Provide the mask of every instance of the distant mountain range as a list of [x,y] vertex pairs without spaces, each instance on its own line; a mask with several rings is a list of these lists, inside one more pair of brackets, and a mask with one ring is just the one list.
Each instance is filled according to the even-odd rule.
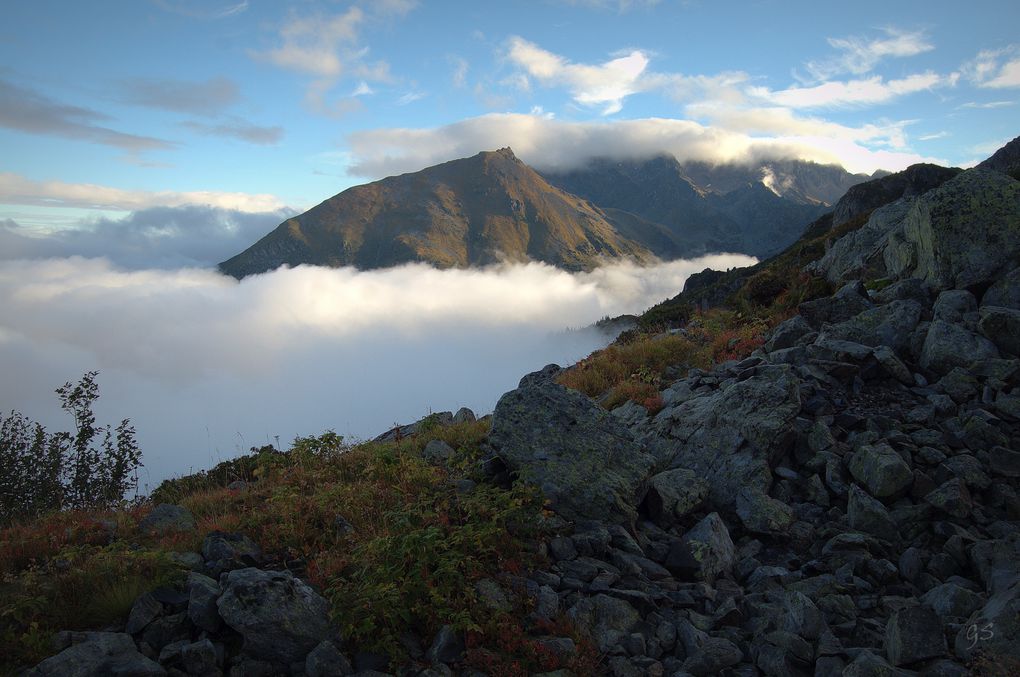
[[629,163],[596,158],[583,168],[569,172],[539,174],[505,148],[351,188],[286,221],[256,243],[218,266],[224,273],[240,278],[286,265],[354,266],[360,269],[384,268],[410,262],[427,262],[442,268],[480,266],[500,262],[542,261],[569,270],[589,270],[608,259],[627,258],[641,262],[695,256],[713,252],[737,252],[766,257],[786,247],[850,187],[870,177],[851,174],[840,167],[799,161],[774,161],[751,166],[681,163],[668,155]]

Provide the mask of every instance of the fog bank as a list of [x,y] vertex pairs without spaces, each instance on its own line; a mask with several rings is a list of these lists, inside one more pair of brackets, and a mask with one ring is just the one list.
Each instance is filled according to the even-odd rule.
[[749,265],[754,259],[740,255],[718,255],[642,268],[623,262],[576,275],[537,263],[472,270],[438,270],[421,264],[379,271],[296,267],[235,281],[207,269],[124,270],[103,259],[68,258],[37,261],[0,261],[0,411],[18,410],[58,431],[73,423],[60,412],[53,389],[91,369],[100,369],[97,415],[102,424],[132,418],[144,456],[143,484],[153,487],[165,477],[202,469],[267,442],[287,446],[296,435],[316,435],[329,428],[351,439],[364,439],[430,413],[467,406],[482,414],[490,412],[499,396],[516,385],[521,376],[550,362],[569,364],[606,343],[597,331],[564,331],[588,326],[603,316],[637,312],[680,291],[687,276],[703,269]]

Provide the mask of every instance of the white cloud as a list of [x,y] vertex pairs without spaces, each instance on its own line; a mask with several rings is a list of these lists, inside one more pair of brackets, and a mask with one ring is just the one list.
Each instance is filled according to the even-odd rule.
[[469,68],[469,64],[467,60],[461,57],[450,57],[450,60],[453,65],[452,82],[455,88],[464,88],[467,84],[467,76]]
[[1011,45],[997,50],[983,50],[972,60],[966,63],[962,68],[964,75],[979,87],[1000,89],[1005,88],[1020,87],[1020,45]]
[[889,57],[909,57],[930,51],[935,48],[920,31],[911,32],[892,28],[883,29],[884,37],[867,39],[857,36],[842,38],[829,38],[828,43],[841,54],[826,60],[809,62],[805,67],[817,80],[824,81],[843,73],[861,75],[870,71],[882,60]]
[[749,88],[749,94],[783,106],[801,109],[873,105],[886,102],[901,96],[931,89],[938,86],[949,84],[950,79],[929,71],[924,73],[911,75],[904,78],[886,81],[880,76],[843,82],[833,81],[809,87],[798,87],[777,91],[762,87]]
[[370,87],[365,81],[360,81],[356,88],[351,92],[351,97],[366,96],[375,94],[375,90]]
[[710,127],[690,120],[655,118],[606,122],[570,122],[523,114],[489,114],[434,128],[375,129],[353,133],[347,138],[352,156],[351,173],[373,179],[420,169],[452,159],[473,155],[482,150],[511,146],[520,159],[540,169],[560,170],[577,167],[593,157],[640,158],[668,152],[682,161],[745,162],[782,157],[842,164],[851,171],[898,170],[917,162],[937,160],[908,152],[901,123],[886,126],[868,125],[852,128],[821,120],[796,118],[788,109],[721,109],[700,111],[714,122]]
[[940,132],[919,136],[918,140],[923,141],[938,140],[936,139],[946,138],[951,135],[946,131],[940,131]]
[[1017,102],[1014,101],[996,101],[992,102],[986,102],[982,103],[974,102],[968,102],[959,106],[959,108],[974,109],[993,109],[1012,106]]
[[636,8],[650,8],[659,5],[662,0],[559,0],[564,4],[602,10],[614,10],[622,14]]
[[418,91],[412,91],[404,94],[397,99],[396,104],[399,106],[404,106],[424,98],[428,94]]
[[515,387],[521,376],[550,362],[570,363],[603,344],[603,338],[590,332],[563,334],[564,328],[585,326],[605,315],[639,311],[680,291],[687,276],[708,266],[723,268],[751,263],[747,256],[718,256],[645,268],[622,264],[574,275],[538,263],[483,270],[437,270],[420,265],[370,272],[303,267],[248,278],[239,283],[209,271],[196,270],[123,272],[100,260],[68,259],[53,262],[0,262],[0,361],[6,368],[0,383],[0,410],[17,409],[58,429],[66,429],[53,397],[53,388],[89,369],[100,369],[100,421],[132,417],[152,482],[172,474],[205,467],[248,447],[334,429],[339,433],[365,438],[433,411],[469,406],[480,414],[490,412],[500,394]]
[[520,37],[512,37],[509,44],[508,56],[511,61],[523,68],[529,76],[548,86],[566,86],[575,102],[585,106],[602,106],[602,115],[610,115],[620,111],[626,97],[643,90],[642,77],[649,63],[649,58],[641,51],[635,50],[599,65],[575,64]]
[[174,207],[189,205],[203,205],[249,213],[274,211],[285,207],[275,195],[209,191],[153,191],[129,190],[93,184],[70,183],[59,181],[36,181],[14,173],[0,173],[0,204],[76,207],[90,209],[111,209],[129,211],[159,206]]
[[68,228],[26,228],[12,220],[0,221],[0,259],[26,259],[57,258],[70,256],[105,257],[116,265],[130,269],[195,267],[211,267],[247,248],[293,214],[292,210],[253,213],[203,206],[153,207],[137,211],[120,218],[101,218],[81,221]]

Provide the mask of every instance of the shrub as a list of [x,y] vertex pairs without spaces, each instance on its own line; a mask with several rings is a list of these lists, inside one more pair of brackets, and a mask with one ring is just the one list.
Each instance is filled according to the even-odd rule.
[[77,384],[67,383],[56,390],[62,409],[72,415],[75,425],[74,433],[62,432],[47,434],[44,427],[13,411],[7,419],[0,418],[0,465],[5,471],[0,477],[0,523],[8,523],[15,519],[61,509],[96,509],[120,503],[128,491],[137,487],[137,475],[141,454],[136,442],[134,429],[126,418],[114,430],[110,426],[98,427],[91,407],[99,397],[96,371],[85,373]]

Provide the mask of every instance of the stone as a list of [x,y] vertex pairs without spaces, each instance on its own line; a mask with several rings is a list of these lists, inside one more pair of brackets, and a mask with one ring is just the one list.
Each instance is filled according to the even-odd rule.
[[489,442],[506,465],[522,479],[539,487],[548,500],[552,509],[566,519],[593,519],[605,522],[630,523],[634,521],[645,478],[649,475],[654,462],[623,424],[584,395],[560,385],[553,380],[560,369],[553,364],[541,371],[525,376],[517,389],[504,394],[497,404],[493,416]]
[[195,517],[183,506],[161,503],[156,506],[146,517],[140,520],[138,526],[141,531],[161,534],[178,531],[194,531],[196,527]]
[[874,445],[864,445],[850,457],[848,467],[854,478],[864,486],[871,495],[877,498],[889,498],[907,490],[913,481],[913,474],[910,467],[899,454],[886,444],[876,444]]
[[990,449],[988,464],[991,471],[996,474],[1004,477],[1015,478],[1020,477],[1020,453],[1001,446],[997,446]]
[[221,621],[216,603],[222,591],[218,583],[211,578],[195,572],[191,572],[188,577],[187,584],[189,598],[187,614],[190,620],[197,627],[208,632],[215,633],[221,628]]
[[227,533],[219,531],[213,531],[204,539],[202,547],[202,554],[207,562],[221,563],[232,568],[241,568],[254,566],[260,562],[262,555],[261,549],[248,537],[239,533]]
[[998,656],[999,660],[1008,659],[1015,665],[1020,659],[1020,579],[1017,575],[1016,562],[1013,562],[1013,582],[993,592],[985,604],[967,619],[955,639],[955,653],[960,660],[969,661],[979,653],[989,656]]
[[925,502],[940,510],[958,518],[963,519],[970,515],[972,508],[972,499],[965,483],[959,478],[955,478],[942,484],[924,497]]
[[812,327],[808,323],[801,314],[795,316],[779,324],[773,329],[769,338],[765,344],[765,349],[770,353],[778,350],[791,348],[797,345],[797,341],[812,331]]
[[772,482],[771,463],[792,439],[789,432],[801,408],[799,380],[794,369],[787,365],[763,365],[757,367],[754,375],[720,390],[715,390],[687,400],[678,406],[665,409],[653,419],[653,432],[663,439],[668,455],[663,460],[672,468],[684,468],[692,471],[709,484],[708,502],[716,509],[731,508],[740,489],[747,486],[766,492]]
[[459,662],[463,657],[465,646],[463,638],[451,625],[444,625],[439,630],[426,654],[427,659],[434,665],[440,663],[449,664]]
[[983,605],[983,600],[981,596],[972,591],[953,583],[944,583],[926,592],[921,598],[921,602],[930,607],[939,615],[945,617],[969,617],[972,613]]
[[28,677],[161,677],[167,674],[164,668],[138,651],[130,635],[123,633],[97,632],[84,633],[81,641],[44,660],[24,674]]
[[955,367],[966,367],[975,361],[999,358],[999,352],[991,341],[970,331],[959,325],[935,319],[929,327],[920,354],[919,365],[938,374],[946,374]]
[[887,661],[866,649],[858,653],[856,657],[842,672],[842,677],[897,677],[901,675],[915,674],[893,668]]
[[899,530],[882,503],[868,494],[855,484],[850,487],[847,512],[849,525],[853,530],[863,531],[888,541],[897,541],[899,537]]
[[908,278],[894,282],[871,295],[877,304],[883,304],[898,300],[913,300],[926,307],[930,305],[931,289],[924,281],[917,278]]
[[432,440],[427,443],[422,452],[422,457],[430,463],[439,464],[446,464],[455,456],[456,452],[449,444],[441,440]]
[[308,653],[320,643],[334,635],[329,618],[329,605],[317,592],[287,571],[263,571],[252,567],[227,572],[220,581],[224,591],[217,602],[219,613],[224,622],[244,638],[244,652],[253,657],[285,665],[304,660]]
[[220,673],[217,669],[217,652],[212,642],[208,638],[184,645],[180,651],[181,662],[189,675],[207,676]]
[[977,310],[978,306],[974,295],[963,289],[952,289],[940,293],[936,300],[932,310],[934,319],[941,320],[951,323],[963,323],[965,316]]
[[710,513],[691,529],[670,549],[666,562],[667,569],[702,580],[713,582],[720,574],[731,572],[735,559],[734,545],[725,524],[718,513]]
[[497,582],[489,578],[476,581],[475,588],[476,596],[483,606],[494,611],[506,611],[510,609],[510,604],[503,590]]
[[600,651],[608,652],[621,642],[623,638],[629,634],[641,619],[640,614],[627,602],[602,593],[591,597],[583,597],[567,611],[567,616],[578,628],[592,639]]
[[671,526],[701,506],[709,492],[708,483],[692,471],[684,468],[678,468],[653,475],[648,482],[648,489],[645,499],[645,505],[648,513],[655,522],[665,527]]
[[324,640],[306,655],[304,668],[306,677],[342,677],[353,674],[354,670],[350,662],[341,652],[334,643],[328,640]]
[[164,611],[163,605],[155,599],[151,593],[145,593],[137,598],[133,604],[125,627],[125,632],[132,635],[140,633],[144,628],[159,617],[163,615]]
[[978,324],[978,328],[982,335],[991,341],[1001,353],[1016,356],[1020,355],[1020,309],[1006,308],[991,306],[982,306],[980,310],[980,318]]
[[745,527],[754,533],[765,534],[784,533],[794,521],[793,511],[788,505],[753,488],[746,487],[738,492],[735,507],[737,515]]
[[886,373],[904,385],[914,385],[914,380],[913,375],[909,369],[899,358],[894,350],[888,346],[882,345],[875,348],[872,352],[873,355]]
[[868,297],[868,292],[861,281],[856,280],[843,285],[832,297],[825,297],[802,303],[798,306],[798,311],[813,328],[819,328],[824,324],[836,324],[848,320],[862,312],[872,308],[873,304]]
[[737,665],[743,658],[743,654],[739,647],[729,640],[721,637],[708,637],[701,644],[695,653],[689,654],[682,666],[682,670],[692,675],[699,676],[718,675],[727,668]]
[[192,627],[186,613],[182,612],[158,618],[147,625],[140,638],[156,651],[160,651],[165,646],[176,641],[190,639]]
[[961,404],[969,401],[977,395],[979,388],[979,382],[970,372],[963,368],[959,367],[955,367],[940,379],[938,383],[946,393],[954,401]]
[[922,306],[915,301],[901,300],[866,310],[841,323],[830,326],[824,330],[826,334],[833,338],[865,345],[870,347],[887,346],[898,352],[908,349],[912,332],[921,320]]
[[1020,310],[1020,267],[1016,267],[994,282],[985,292],[981,300],[982,305],[1011,308]]
[[884,646],[887,658],[892,665],[897,666],[910,665],[926,659],[942,657],[949,653],[939,616],[931,607],[924,605],[906,606],[892,613],[886,625]]
[[476,415],[470,408],[462,407],[453,414],[452,422],[455,424],[467,423],[476,421]]

